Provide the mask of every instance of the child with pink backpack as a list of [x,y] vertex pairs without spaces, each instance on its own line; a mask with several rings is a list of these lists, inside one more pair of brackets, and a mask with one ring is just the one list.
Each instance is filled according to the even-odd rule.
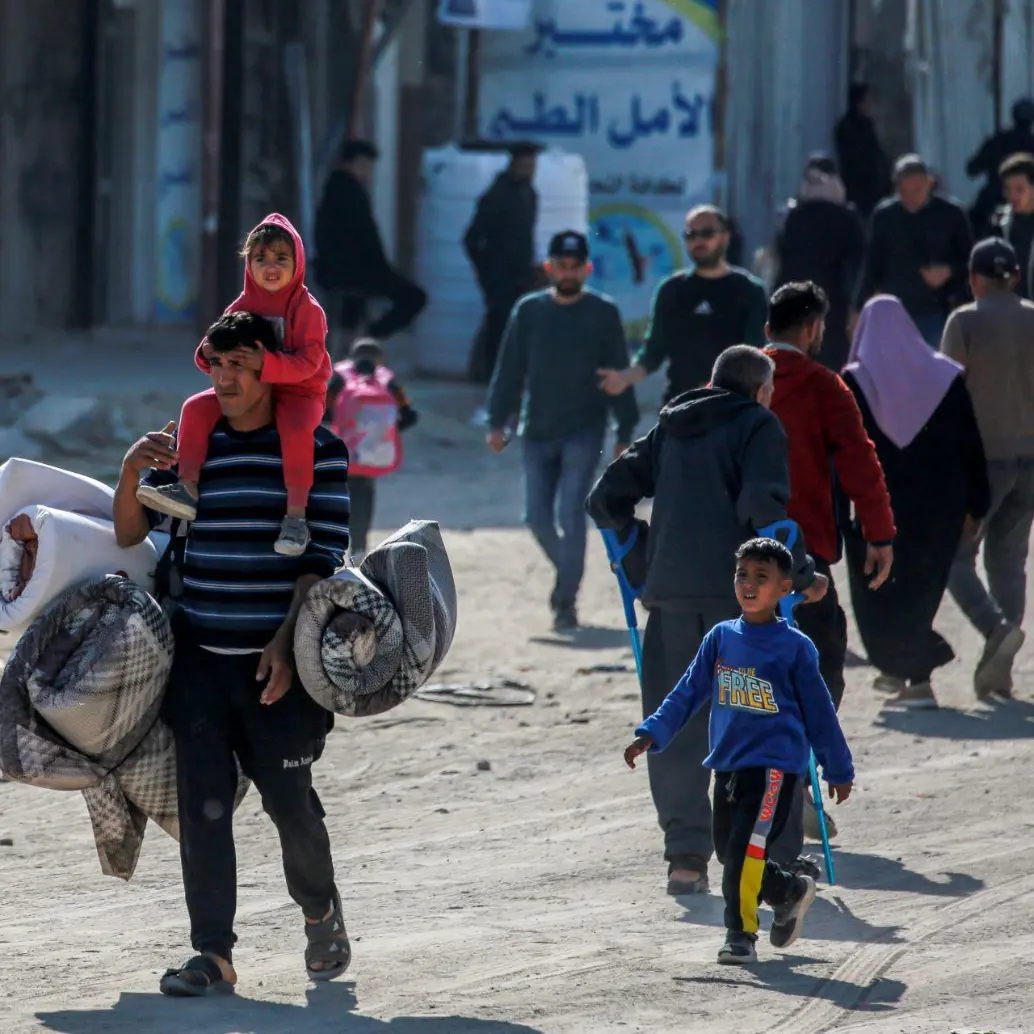
[[350,550],[353,558],[365,553],[374,510],[376,480],[399,469],[403,458],[401,432],[416,424],[418,416],[394,374],[383,362],[383,352],[379,342],[370,338],[361,338],[352,345],[349,359],[336,365],[328,387],[328,421],[331,429],[344,440],[349,452]]

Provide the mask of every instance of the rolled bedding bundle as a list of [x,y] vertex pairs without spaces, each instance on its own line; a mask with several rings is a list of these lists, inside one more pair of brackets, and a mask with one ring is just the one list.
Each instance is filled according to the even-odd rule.
[[13,458],[0,465],[0,632],[0,649],[7,649],[55,597],[74,584],[116,573],[125,575],[149,592],[153,587],[153,578],[161,544],[152,538],[125,550],[118,545],[111,520],[112,489],[93,479],[29,460]]
[[441,664],[453,640],[457,618],[457,599],[452,570],[437,522],[411,521],[366,556],[359,568],[347,568],[315,585],[303,604],[295,630],[294,651],[299,678],[309,695],[324,708],[343,716],[370,716],[389,710],[411,696]]
[[[178,837],[175,755],[171,730],[158,718],[173,660],[173,639],[168,620],[158,603],[140,587],[122,576],[108,576],[71,587],[54,600],[20,638],[0,678],[0,768],[9,779],[44,788],[82,791],[88,806],[102,871],[128,881],[135,870],[148,817],[174,837]],[[240,779],[237,803],[243,798],[248,782]]]

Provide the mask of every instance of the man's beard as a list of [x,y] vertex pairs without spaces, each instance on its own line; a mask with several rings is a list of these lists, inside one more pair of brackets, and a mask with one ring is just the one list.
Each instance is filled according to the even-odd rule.
[[583,283],[576,281],[567,280],[565,281],[557,281],[554,286],[556,292],[560,297],[570,298],[574,297],[581,293],[583,289]]
[[718,267],[721,263],[724,257],[721,250],[717,250],[699,258],[690,256],[697,268],[708,269],[713,269]]

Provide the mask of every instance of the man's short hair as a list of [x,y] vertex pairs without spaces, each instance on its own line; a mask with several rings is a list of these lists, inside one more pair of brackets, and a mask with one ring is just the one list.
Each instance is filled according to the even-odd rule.
[[210,326],[206,334],[207,342],[216,353],[227,353],[238,347],[257,348],[256,342],[260,343],[267,351],[274,353],[281,351],[281,346],[272,324],[261,316],[245,311],[227,312]]
[[376,162],[379,158],[380,153],[377,147],[369,140],[347,140],[340,150],[339,160],[344,164],[360,158],[366,158]]
[[791,551],[783,544],[776,539],[765,537],[758,537],[747,541],[740,546],[736,553],[736,561],[750,559],[760,561],[774,561],[783,576],[788,577],[792,576],[793,570],[793,557]]
[[745,396],[754,399],[758,391],[766,385],[773,376],[775,367],[774,361],[761,350],[749,345],[742,344],[732,346],[724,350],[717,358],[712,369],[711,386]]
[[780,287],[771,297],[768,310],[768,322],[771,333],[777,335],[801,328],[816,319],[824,319],[829,310],[829,302],[825,291],[811,280],[801,282],[791,282]]
[[711,204],[702,204],[694,207],[687,213],[686,222],[688,223],[699,216],[709,214],[714,216],[723,230],[728,230],[730,225],[728,216],[722,209],[715,205]]
[[1010,155],[999,167],[999,177],[1004,180],[1008,177],[1020,175],[1024,176],[1029,182],[1034,183],[1034,154],[1026,152],[1021,152]]
[[893,181],[897,183],[906,178],[916,175],[929,175],[929,167],[923,158],[918,153],[909,153],[900,156],[894,164],[893,173]]

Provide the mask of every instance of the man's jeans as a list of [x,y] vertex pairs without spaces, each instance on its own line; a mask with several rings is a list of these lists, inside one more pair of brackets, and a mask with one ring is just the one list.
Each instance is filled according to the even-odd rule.
[[557,572],[553,601],[556,607],[573,606],[584,572],[587,529],[585,503],[596,473],[603,442],[603,432],[592,428],[560,439],[544,440],[522,439],[525,483],[525,503],[524,520]]
[[985,637],[989,636],[1003,619],[1019,626],[1024,618],[1026,593],[1026,564],[1034,511],[1034,456],[1009,460],[994,460],[987,462],[991,492],[991,509],[987,517],[984,539],[984,563],[988,584],[986,590],[977,573],[975,565],[980,543],[964,541],[950,572],[949,589],[955,601],[970,621]]

